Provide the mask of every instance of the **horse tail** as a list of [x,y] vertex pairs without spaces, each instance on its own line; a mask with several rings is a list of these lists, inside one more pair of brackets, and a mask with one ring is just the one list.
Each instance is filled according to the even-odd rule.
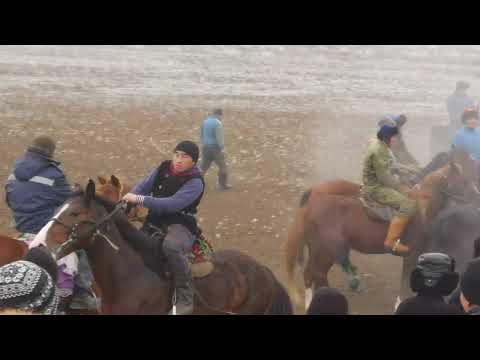
[[270,269],[267,268],[273,281],[273,287],[274,285],[273,293],[273,297],[271,302],[268,308],[265,313],[267,315],[294,315],[293,306],[287,291],[282,285],[276,278]]
[[304,193],[300,201],[300,207],[297,211],[293,222],[289,227],[286,245],[286,268],[288,285],[288,289],[291,296],[295,303],[300,304],[301,300],[299,293],[294,280],[296,264],[303,265],[304,259],[303,250],[306,244],[305,229],[305,218],[307,210],[307,206],[311,193],[311,189],[310,189]]

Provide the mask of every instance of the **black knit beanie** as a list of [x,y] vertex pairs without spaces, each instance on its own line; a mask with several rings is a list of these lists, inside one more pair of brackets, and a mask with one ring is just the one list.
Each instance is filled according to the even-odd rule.
[[197,145],[194,142],[190,141],[182,141],[175,147],[174,152],[176,151],[180,151],[184,152],[190,156],[192,157],[194,163],[197,163],[199,156],[199,149]]

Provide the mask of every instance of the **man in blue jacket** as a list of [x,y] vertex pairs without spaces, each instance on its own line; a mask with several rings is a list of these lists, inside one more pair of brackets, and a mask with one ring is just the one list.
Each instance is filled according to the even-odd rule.
[[151,236],[159,229],[166,229],[167,233],[163,243],[163,251],[167,258],[168,266],[172,274],[176,291],[176,312],[179,316],[193,313],[193,289],[192,278],[186,254],[190,251],[199,232],[195,216],[204,192],[204,182],[201,171],[196,165],[199,155],[198,145],[190,141],[182,141],[175,147],[173,160],[164,161],[146,177],[132,189],[131,193],[126,194],[123,199],[130,203],[146,207],[149,211],[142,230]]
[[228,175],[224,152],[224,135],[222,122],[220,120],[223,113],[221,109],[215,109],[204,121],[201,128],[202,156],[202,160],[201,169],[204,175],[205,175],[213,161],[217,165],[219,170],[218,173],[219,189],[224,190],[230,189],[232,186],[227,183],[227,177]]
[[[56,209],[66,201],[71,194],[71,188],[60,166],[60,162],[53,159],[56,144],[50,137],[42,135],[35,138],[32,144],[27,150],[23,159],[16,161],[13,171],[9,177],[5,188],[7,204],[13,212],[16,230],[22,233],[19,239],[29,242],[52,218]],[[61,290],[62,300],[62,311],[68,306],[83,309],[95,309],[96,303],[89,290],[92,282],[92,274],[84,252],[77,252],[78,260],[78,274],[74,279],[72,270],[60,266],[58,286]]]

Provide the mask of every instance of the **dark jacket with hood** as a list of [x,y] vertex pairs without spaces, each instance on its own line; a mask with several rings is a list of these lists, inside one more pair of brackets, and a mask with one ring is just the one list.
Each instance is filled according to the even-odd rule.
[[54,213],[55,209],[64,203],[71,194],[71,189],[61,168],[60,163],[50,158],[43,153],[32,149],[28,149],[23,159],[16,161],[13,171],[9,177],[5,188],[7,205],[12,209],[17,231],[21,232],[34,233],[38,233],[43,226],[50,220]]

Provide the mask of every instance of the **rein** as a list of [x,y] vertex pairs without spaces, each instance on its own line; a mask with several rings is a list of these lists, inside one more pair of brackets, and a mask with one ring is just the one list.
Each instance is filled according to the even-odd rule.
[[60,225],[61,225],[69,230],[69,236],[67,240],[59,246],[53,250],[52,254],[55,260],[56,260],[60,252],[67,246],[78,240],[79,236],[77,232],[78,229],[81,224],[89,224],[93,225],[92,231],[94,231],[92,238],[96,237],[100,237],[107,241],[107,242],[115,251],[119,252],[119,247],[114,244],[106,235],[101,232],[99,228],[112,219],[112,217],[120,211],[126,209],[127,203],[121,200],[115,207],[113,211],[109,213],[97,221],[87,220],[82,221],[71,226],[66,224],[54,217],[50,220]]

